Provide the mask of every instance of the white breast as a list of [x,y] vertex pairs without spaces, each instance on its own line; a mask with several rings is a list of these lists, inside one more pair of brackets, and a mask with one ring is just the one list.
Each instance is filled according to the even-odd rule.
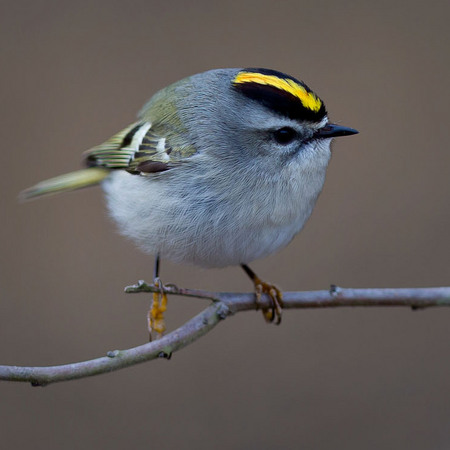
[[254,177],[247,180],[232,173],[224,175],[223,168],[207,174],[175,168],[152,177],[141,177],[121,171],[113,172],[104,185],[111,214],[118,224],[121,232],[133,240],[145,251],[178,262],[191,263],[205,267],[220,267],[250,262],[265,256],[287,245],[308,219],[323,185],[329,156],[329,148],[309,163],[305,163],[300,175],[297,166],[286,167],[282,176],[270,177],[256,183]]

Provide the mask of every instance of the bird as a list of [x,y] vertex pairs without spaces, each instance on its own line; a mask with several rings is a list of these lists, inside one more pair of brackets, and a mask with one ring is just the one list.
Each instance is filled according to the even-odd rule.
[[159,276],[160,259],[210,268],[241,266],[254,284],[257,303],[263,294],[269,294],[272,306],[262,311],[267,322],[281,323],[283,292],[274,284],[262,281],[249,266],[251,262],[269,255],[286,246],[303,227],[311,213],[324,184],[333,138],[356,134],[357,130],[330,122],[324,102],[304,82],[282,72],[263,68],[230,68],[211,70],[185,78],[158,91],[144,106],[133,123],[101,144],[84,152],[82,169],[41,182],[23,191],[20,197],[25,200],[100,184],[105,192],[107,207],[120,232],[133,241],[145,252],[155,256],[154,285],[161,290],[153,295],[153,304],[148,317],[148,330],[162,334],[165,330],[163,314],[166,308],[167,298]]

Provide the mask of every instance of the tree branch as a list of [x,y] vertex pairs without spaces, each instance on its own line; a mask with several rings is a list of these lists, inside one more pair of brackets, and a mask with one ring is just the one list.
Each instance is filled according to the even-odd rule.
[[[213,329],[219,322],[229,316],[238,312],[271,307],[270,300],[265,294],[258,305],[255,302],[255,295],[251,293],[219,293],[179,288],[172,285],[163,287],[168,294],[202,298],[212,301],[211,305],[179,328],[157,340],[130,349],[109,351],[106,356],[87,361],[63,365],[42,367],[0,366],[0,380],[29,382],[34,386],[44,386],[51,383],[82,378],[109,372],[161,357],[170,358],[172,353],[185,347]],[[283,309],[339,307],[347,306],[407,306],[413,309],[421,309],[434,306],[450,306],[450,287],[413,288],[395,289],[347,289],[331,286],[330,290],[302,292],[285,292],[283,298]],[[160,289],[140,281],[139,284],[125,288],[126,293],[159,292]]]

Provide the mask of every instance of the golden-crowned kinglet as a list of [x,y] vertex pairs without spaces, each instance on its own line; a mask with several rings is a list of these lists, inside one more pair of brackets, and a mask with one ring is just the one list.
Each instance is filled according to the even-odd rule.
[[141,111],[137,121],[102,144],[84,152],[84,161],[87,168],[42,182],[23,192],[23,198],[27,199],[102,183],[110,213],[117,223],[121,232],[133,240],[145,251],[176,262],[190,263],[205,267],[221,267],[240,264],[255,283],[257,291],[270,293],[276,305],[267,319],[280,314],[281,292],[272,285],[261,282],[246,264],[284,247],[299,232],[310,215],[324,183],[332,138],[358,133],[353,129],[330,123],[323,101],[302,82],[277,71],[251,68],[212,70],[189,77],[165,88],[154,95]]

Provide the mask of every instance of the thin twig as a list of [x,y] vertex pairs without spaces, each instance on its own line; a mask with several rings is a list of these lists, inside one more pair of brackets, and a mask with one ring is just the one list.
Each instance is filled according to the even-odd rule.
[[[177,329],[158,340],[130,349],[109,351],[106,356],[87,361],[56,366],[40,367],[0,366],[0,380],[29,382],[35,386],[44,386],[51,383],[87,377],[112,371],[161,357],[170,358],[172,353],[190,344],[208,332],[229,315],[239,312],[270,307],[270,299],[266,296],[262,296],[260,304],[256,305],[254,293],[218,293],[178,288],[174,286],[166,286],[165,290],[169,294],[203,298],[214,301],[206,309]],[[413,288],[395,289],[347,289],[331,286],[330,290],[303,292],[284,292],[283,309],[308,308],[321,308],[351,306],[406,306],[415,309],[421,309],[434,306],[450,306],[450,287]],[[126,292],[132,293],[145,292],[154,292],[156,288],[141,281],[138,285],[126,288]]]

